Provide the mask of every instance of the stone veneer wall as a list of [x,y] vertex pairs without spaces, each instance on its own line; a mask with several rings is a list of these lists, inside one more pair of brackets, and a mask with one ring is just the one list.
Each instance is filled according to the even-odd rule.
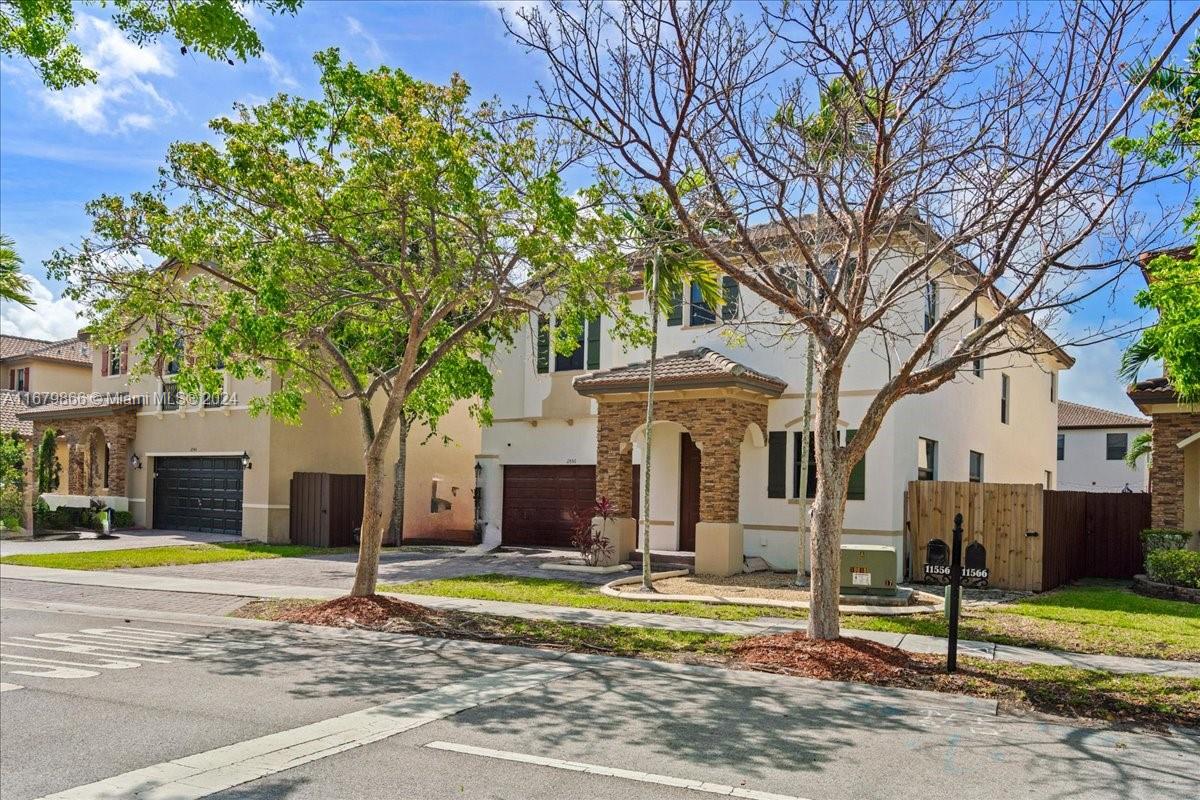
[[[701,451],[700,520],[706,522],[739,522],[740,448],[748,426],[753,423],[765,432],[767,427],[767,402],[728,397],[699,397],[693,399],[655,399],[655,422],[674,422],[684,426]],[[607,497],[612,503],[617,516],[630,517],[632,448],[630,438],[635,429],[645,421],[645,401],[603,401],[599,402],[598,419],[596,491],[598,497]]]
[[1155,445],[1150,470],[1152,495],[1151,500],[1151,525],[1157,528],[1181,528],[1184,523],[1184,451],[1177,447],[1176,443],[1200,430],[1200,412],[1156,413],[1152,418],[1152,437]]
[[[67,485],[61,488],[63,493],[83,495],[98,495],[125,496],[126,488],[129,451],[136,429],[136,407],[110,415],[69,419],[35,420],[32,442],[39,444],[46,428],[54,428],[60,436],[65,437],[69,446],[69,462],[66,466]],[[85,473],[85,452],[89,445],[88,438],[94,429],[99,429],[109,447],[109,485],[106,491],[102,487],[88,486]]]

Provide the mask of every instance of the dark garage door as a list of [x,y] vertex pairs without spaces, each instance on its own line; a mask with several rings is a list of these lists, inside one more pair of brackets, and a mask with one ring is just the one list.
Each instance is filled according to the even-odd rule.
[[240,457],[156,457],[154,461],[153,522],[155,528],[241,535],[242,528],[243,470]]
[[503,540],[504,544],[569,547],[574,523],[573,511],[587,509],[595,503],[595,467],[591,465],[581,466],[537,466],[505,465],[504,471],[503,516]]

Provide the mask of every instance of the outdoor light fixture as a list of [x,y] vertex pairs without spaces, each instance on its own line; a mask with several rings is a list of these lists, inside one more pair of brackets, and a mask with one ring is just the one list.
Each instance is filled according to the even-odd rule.
[[141,469],[142,465],[141,461],[136,454],[131,454],[129,461],[131,467],[136,470]]
[[244,451],[241,457],[241,461],[243,468],[247,470],[252,468],[252,464],[248,453]]

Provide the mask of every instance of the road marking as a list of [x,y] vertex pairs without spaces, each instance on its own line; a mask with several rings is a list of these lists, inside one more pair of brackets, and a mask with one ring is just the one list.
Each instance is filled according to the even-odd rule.
[[107,779],[46,796],[38,800],[83,800],[101,797],[148,797],[193,800],[401,733],[576,673],[581,667],[540,661],[493,672],[377,706],[118,775]]
[[424,747],[507,761],[540,766],[574,772],[579,772],[640,782],[686,789],[705,793],[756,800],[807,800],[802,798],[691,779],[687,779],[558,759],[434,740]]
[[[167,665],[180,662],[217,656],[229,651],[262,648],[262,643],[240,642],[213,642],[208,637],[212,634],[129,627],[88,628],[73,632],[50,632],[24,636],[14,636],[0,641],[0,671],[35,677],[71,680],[96,677],[104,670],[134,669],[149,664]],[[40,657],[48,652],[55,654],[55,658]]]
[[21,689],[25,687],[19,685],[7,683],[0,682],[0,693],[12,691]]

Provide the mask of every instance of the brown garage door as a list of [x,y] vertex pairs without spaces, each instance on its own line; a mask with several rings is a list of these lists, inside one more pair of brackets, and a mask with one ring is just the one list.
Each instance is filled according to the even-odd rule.
[[503,540],[504,544],[569,547],[574,523],[573,511],[586,509],[595,503],[595,467],[591,465],[581,466],[540,466],[504,465],[503,521]]

